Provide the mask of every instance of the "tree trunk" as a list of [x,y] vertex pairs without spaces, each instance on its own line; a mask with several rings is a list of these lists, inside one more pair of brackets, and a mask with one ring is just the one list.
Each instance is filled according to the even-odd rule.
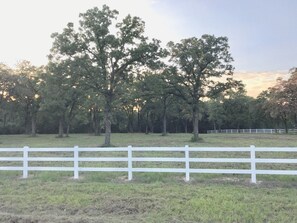
[[214,120],[213,125],[213,127],[216,132],[216,124]]
[[164,106],[163,111],[163,129],[162,136],[166,136],[167,134],[167,119],[166,115],[167,117],[166,112],[167,114],[166,98],[163,103],[163,108]]
[[67,113],[66,111],[66,115],[68,115],[68,116],[66,120],[67,120],[66,125],[67,123],[66,133],[66,137],[69,137],[69,134],[71,121],[74,117],[75,116],[74,112],[76,103],[76,101],[72,101],[72,102],[69,113],[67,114]]
[[287,119],[285,118],[283,118],[283,122],[285,129],[285,133],[288,134],[288,128]]
[[148,128],[149,123],[148,125],[149,120],[148,122],[149,117],[149,113],[147,111],[146,114],[146,121],[145,134],[148,134],[149,132],[148,130],[149,126]]
[[192,141],[194,142],[198,142],[199,140],[199,125],[198,127],[199,121],[199,115],[198,106],[196,105],[194,105],[193,112],[193,137]]
[[25,134],[28,134],[29,136],[30,132],[30,120],[29,115],[30,117],[28,106],[28,104],[25,109],[26,113],[25,111],[24,123],[25,122],[24,124]]
[[31,125],[32,123],[31,128],[32,126],[31,131],[31,136],[34,137],[36,136],[36,114],[32,114]]
[[62,138],[64,134],[63,127],[63,120],[64,119],[60,118],[59,123],[59,130],[58,137],[61,138]]
[[163,117],[163,131],[162,136],[166,136],[167,134],[167,119],[165,114]]
[[97,106],[96,106],[93,111],[94,112],[93,114],[92,123],[93,121],[93,126],[94,134],[95,136],[99,136],[101,135],[100,120],[98,113],[98,109]]
[[137,131],[140,132],[141,132],[141,128],[140,119],[140,110],[138,107],[137,112]]
[[3,128],[5,131],[7,119],[7,113],[4,113],[3,118]]
[[94,136],[95,135],[96,136],[100,136],[99,127],[99,125],[97,121],[93,120]]
[[66,137],[69,137],[70,125],[70,123],[67,123],[66,133]]
[[133,133],[134,131],[134,127],[133,129],[134,125],[134,113],[133,108],[132,106],[130,113],[128,110],[128,121],[127,125],[128,129],[127,129],[129,133]]
[[104,119],[105,123],[105,137],[104,146],[110,146],[111,142],[111,114],[112,116],[111,111],[111,105],[110,107],[111,102],[109,101],[107,101],[105,107],[104,115],[105,121]]
[[91,134],[93,134],[93,114],[92,116],[93,113],[91,108],[90,111],[88,113],[89,127],[88,133],[89,132]]
[[188,121],[186,119],[184,126],[185,133],[188,133]]
[[98,127],[98,135],[96,136],[101,136],[101,122],[99,116],[98,119],[98,123],[97,121]]

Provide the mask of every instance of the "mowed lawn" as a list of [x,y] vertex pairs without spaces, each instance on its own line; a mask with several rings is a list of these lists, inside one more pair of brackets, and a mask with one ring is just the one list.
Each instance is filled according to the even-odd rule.
[[[258,146],[277,147],[277,146],[281,147],[288,146],[297,147],[297,135],[273,134],[200,134],[201,140],[199,143],[192,143],[190,140],[192,136],[191,134],[170,134],[164,137],[159,134],[149,134],[137,133],[129,134],[113,133],[111,139],[113,146],[126,146],[130,145],[135,146],[183,146],[187,145],[192,146],[208,147],[213,146],[224,147],[228,146],[235,147],[244,147],[252,145]],[[0,147],[21,147],[25,146],[36,147],[71,147],[76,145],[94,147],[103,145],[104,141],[104,136],[93,136],[86,134],[73,134],[66,138],[57,138],[53,135],[45,134],[47,135],[39,135],[36,137],[31,137],[27,135],[0,135]]]
[[[80,180],[74,180],[72,172],[30,172],[28,179],[21,179],[22,172],[16,172],[0,171],[0,222],[132,222],[286,222],[297,222],[297,176],[257,176],[259,183],[255,185],[250,184],[250,177],[238,175],[206,174],[192,174],[190,183],[184,183],[184,174],[156,173],[137,173],[131,182],[127,181],[127,173],[82,173]],[[112,134],[112,142],[114,146],[185,146],[219,146],[223,147],[234,146],[245,147],[250,145],[272,147],[297,147],[297,135],[292,135],[218,134],[201,135],[201,141],[197,143],[190,143],[191,134],[173,134],[163,137],[158,134]],[[75,145],[92,147],[103,145],[104,136],[97,137],[81,134],[75,134],[67,138],[61,139],[51,135],[40,135],[35,138],[23,135],[0,136],[0,147],[22,147],[26,145],[32,147],[71,147]],[[297,170],[296,165],[289,167]]]

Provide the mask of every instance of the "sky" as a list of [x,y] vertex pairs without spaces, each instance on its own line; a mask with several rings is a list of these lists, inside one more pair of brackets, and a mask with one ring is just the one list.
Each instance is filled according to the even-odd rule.
[[172,41],[177,42],[184,38],[199,37],[204,34],[212,34],[216,36],[227,36],[229,40],[230,52],[234,59],[235,78],[243,81],[250,96],[257,96],[261,91],[274,84],[277,77],[289,78],[288,72],[290,68],[297,66],[297,16],[296,12],[297,0],[1,0],[0,15],[0,26],[1,30],[0,41],[0,61],[10,66],[14,66],[22,60],[29,60],[35,65],[42,65],[47,63],[47,57],[52,44],[51,34],[55,32],[61,32],[69,21],[78,24],[79,14],[96,6],[101,8],[103,4],[109,5],[112,9],[116,9],[120,12],[119,19],[129,14],[140,17],[146,22],[146,32],[149,37],[160,39],[165,46],[167,42]]

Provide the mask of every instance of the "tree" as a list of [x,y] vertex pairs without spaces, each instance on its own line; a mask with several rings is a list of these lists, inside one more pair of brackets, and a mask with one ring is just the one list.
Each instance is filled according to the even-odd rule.
[[162,53],[159,48],[159,40],[154,40],[150,43],[144,35],[144,22],[139,18],[128,15],[120,22],[116,23],[118,11],[109,9],[105,4],[101,10],[96,7],[89,10],[85,13],[80,14],[80,21],[79,30],[75,31],[72,23],[69,23],[61,34],[56,33],[52,35],[54,39],[52,50],[52,55],[61,58],[71,58],[81,65],[82,73],[87,85],[102,96],[104,100],[105,141],[104,145],[109,146],[111,141],[111,121],[112,111],[115,101],[125,90],[125,83],[129,82],[134,77],[132,72],[137,66],[152,65]]
[[154,106],[156,107],[158,111],[157,112],[161,114],[162,120],[162,134],[163,136],[167,135],[167,122],[168,108],[172,102],[173,91],[172,87],[169,83],[167,78],[166,78],[168,70],[165,69],[164,72],[158,73],[160,72],[154,73],[148,72],[142,77],[138,83],[138,91],[139,97],[146,101],[146,102],[150,101],[154,101],[154,103],[158,106]]
[[254,116],[257,122],[257,123],[256,127],[265,128],[275,128],[278,126],[276,125],[278,120],[275,118],[271,117],[268,104],[269,97],[269,93],[268,90],[264,90],[266,91],[262,91],[257,97],[255,101],[255,108],[256,112],[255,112]]
[[224,111],[223,101],[219,99],[213,99],[207,102],[208,119],[213,123],[213,129],[215,130],[219,129],[220,130],[226,118],[225,109]]
[[100,136],[101,134],[101,123],[102,115],[103,101],[99,95],[91,89],[84,88],[84,99],[82,104],[82,108],[89,113],[90,132],[93,132],[95,136]]
[[[192,108],[193,120],[193,141],[199,141],[199,129],[198,125],[199,115],[199,103],[202,98],[210,97],[232,86],[234,83],[231,77],[233,74],[233,66],[230,64],[233,60],[229,52],[228,39],[225,37],[217,37],[210,35],[204,35],[199,39],[194,37],[192,38],[184,39],[179,43],[170,42],[168,45],[171,53],[171,61],[176,65],[176,72],[173,79],[171,81],[176,87],[177,92],[176,94],[183,98]],[[227,78],[222,82],[223,77]]]
[[43,90],[43,102],[42,106],[44,110],[50,111],[52,115],[56,116],[59,121],[59,126],[58,137],[64,137],[64,125],[66,122],[66,136],[70,136],[69,135],[70,124],[75,115],[75,110],[76,110],[81,99],[83,94],[78,73],[79,69],[73,61],[69,60],[64,60],[59,62],[55,61],[50,62],[47,67],[47,72],[44,76]]
[[4,64],[0,63],[0,121],[2,121],[2,130],[1,132],[5,133],[14,132],[12,133],[20,132],[17,127],[17,126],[20,122],[16,119],[19,118],[16,114],[22,109],[18,109],[18,104],[16,100],[16,91],[18,79],[17,75],[15,75],[13,69],[12,69]]
[[291,74],[290,78],[286,81],[282,80],[283,89],[283,93],[287,99],[287,103],[288,107],[290,110],[291,116],[293,117],[295,129],[297,125],[297,68],[293,68],[289,70]]
[[285,128],[285,132],[288,133],[288,123],[290,116],[291,111],[290,110],[289,98],[286,96],[284,85],[285,87],[285,81],[281,80],[283,79],[278,79],[276,85],[272,87],[269,88],[265,93],[267,99],[265,104],[263,104],[263,107],[270,116],[275,119],[280,119],[282,122]]
[[37,130],[36,124],[37,116],[40,106],[41,100],[40,85],[40,81],[41,75],[44,71],[44,67],[38,67],[34,66],[28,61],[21,61],[17,66],[15,72],[18,78],[15,95],[20,104],[23,104],[25,112],[26,112],[25,117],[25,126],[27,123],[28,116],[31,120],[31,136],[36,136],[36,128]]
[[225,115],[226,120],[225,120],[229,127],[238,129],[250,127],[251,120],[249,107],[252,100],[252,98],[247,96],[243,93],[242,92],[238,92],[225,99],[223,104],[223,108],[225,112],[226,117]]
[[265,95],[267,99],[264,105],[266,112],[270,114],[271,117],[275,119],[279,119],[282,121],[287,134],[288,132],[288,125],[290,120],[294,120],[294,125],[296,128],[297,120],[297,111],[296,113],[297,105],[297,69],[293,67],[290,71],[291,75],[288,80],[284,80],[280,78],[277,80],[277,84],[274,86],[269,88]]

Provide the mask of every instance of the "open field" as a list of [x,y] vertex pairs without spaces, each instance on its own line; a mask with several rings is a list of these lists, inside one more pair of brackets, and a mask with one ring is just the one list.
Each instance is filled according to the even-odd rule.
[[[201,142],[195,143],[190,142],[191,134],[170,134],[164,137],[159,134],[149,134],[147,135],[142,133],[126,134],[116,133],[112,135],[112,144],[115,146],[126,146],[130,145],[135,146],[182,146],[186,145],[193,146],[216,146],[220,147],[233,146],[244,147],[254,145],[260,147],[262,146],[273,147],[281,146],[279,147],[290,146],[297,147],[297,135],[271,134],[200,134]],[[67,147],[76,145],[93,147],[102,145],[104,141],[104,136],[97,137],[86,134],[74,134],[67,138],[55,138],[55,135],[40,135],[35,138],[27,135],[0,135],[0,147],[22,147],[26,145],[33,147]]]
[[[72,172],[32,172],[27,180],[20,178],[21,172],[0,172],[0,222],[118,222],[297,222],[297,177],[283,176],[258,176],[259,184],[253,185],[249,183],[250,176],[196,174],[189,184],[183,181],[184,174],[135,173],[133,181],[128,183],[126,173],[84,173],[79,180],[73,180]],[[251,145],[260,146],[297,146],[297,135],[245,135],[241,134],[223,135],[201,135],[202,141],[196,144],[189,142],[191,134],[171,134],[165,137],[155,134],[146,135],[142,134],[113,134],[112,142],[116,146],[183,146],[187,144],[191,146],[247,146]],[[33,147],[63,147],[76,145],[81,146],[97,146],[103,144],[103,136],[98,137],[77,134],[65,139],[56,138],[52,135],[42,135],[35,138],[23,135],[15,136],[0,136],[0,147],[22,147],[26,145]]]

